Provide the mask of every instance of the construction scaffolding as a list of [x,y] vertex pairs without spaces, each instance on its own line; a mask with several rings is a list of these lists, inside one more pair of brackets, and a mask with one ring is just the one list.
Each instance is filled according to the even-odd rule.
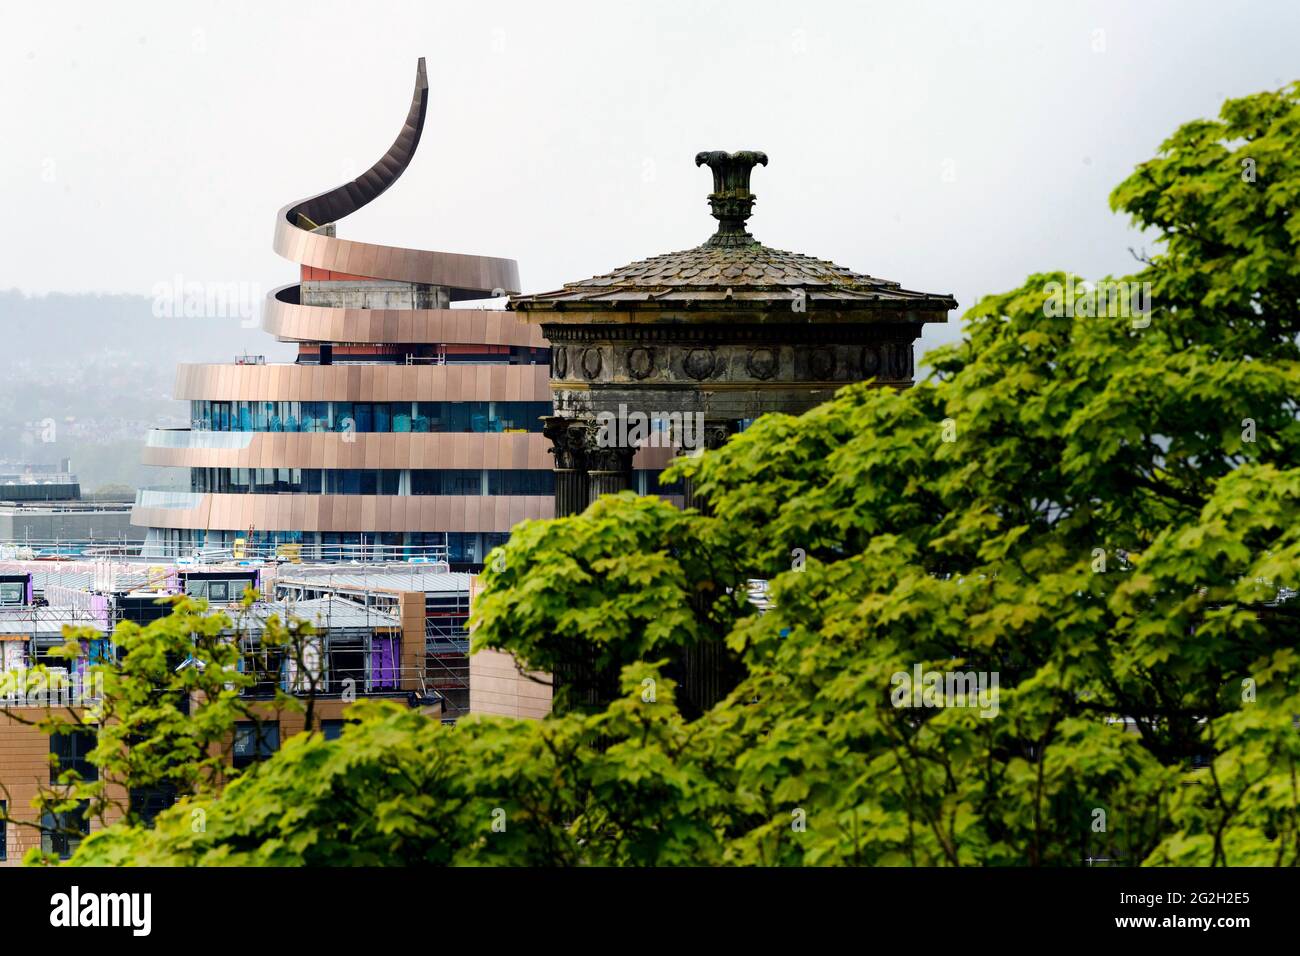
[[[163,598],[184,594],[206,600],[210,609],[230,615],[230,636],[239,642],[244,665],[259,678],[245,693],[254,697],[271,697],[278,690],[298,696],[313,695],[320,698],[405,697],[422,705],[438,700],[447,720],[464,715],[469,709],[468,618],[470,575],[449,573],[443,565],[338,565],[154,564],[103,558],[52,562],[0,561],[0,670],[21,669],[35,663],[64,667],[64,661],[49,657],[49,652],[65,643],[65,627],[91,628],[110,649],[113,631],[124,619],[144,624],[169,612]],[[291,655],[260,640],[273,615],[281,621],[304,620],[313,626],[310,654]],[[242,602],[247,586],[259,590],[262,598],[245,609]]]
[[281,566],[276,573],[274,588],[277,597],[304,599],[329,595],[354,600],[366,608],[387,614],[410,614],[409,607],[403,608],[403,594],[409,603],[418,597],[424,643],[423,658],[415,669],[421,688],[442,698],[445,715],[452,720],[469,712],[469,636],[467,626],[472,575],[447,571],[444,565],[413,566],[408,563],[359,567],[318,566]]

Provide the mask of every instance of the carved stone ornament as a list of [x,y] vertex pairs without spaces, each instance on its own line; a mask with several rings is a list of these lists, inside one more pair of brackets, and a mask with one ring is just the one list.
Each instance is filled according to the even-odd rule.
[[731,427],[723,424],[707,423],[704,432],[704,445],[707,450],[716,450],[722,447],[732,435]]
[[712,374],[716,365],[716,357],[712,349],[690,349],[683,360],[683,367],[687,375],[698,380],[703,380]]
[[835,356],[832,350],[826,349],[816,349],[809,356],[810,369],[814,379],[821,380],[830,380],[835,372]]
[[778,357],[775,349],[759,348],[751,351],[748,356],[746,366],[751,376],[760,380],[767,380],[775,374],[778,366]]
[[590,473],[623,473],[631,471],[632,461],[637,449],[612,446],[598,446],[589,450],[587,454],[587,466]]
[[588,379],[594,379],[600,374],[602,366],[602,356],[600,350],[596,348],[588,348],[583,351],[581,359],[581,364],[583,375]]
[[628,352],[627,363],[629,374],[634,378],[640,380],[646,378],[654,371],[655,363],[655,354],[653,349],[644,347],[637,347]]
[[550,416],[543,419],[543,434],[552,442],[550,452],[554,456],[555,468],[562,470],[586,470],[590,453],[598,447],[597,429],[594,423],[555,416]]
[[563,378],[567,375],[568,367],[568,356],[566,347],[558,347],[553,350],[552,357],[552,365],[555,378]]
[[754,165],[768,165],[768,157],[761,151],[744,150],[732,153],[716,150],[699,152],[695,157],[696,166],[708,165],[713,172],[714,188],[708,196],[713,216],[719,223],[716,233],[705,244],[715,247],[735,247],[748,245],[755,242],[746,229],[746,222],[752,213],[755,197],[750,188],[750,176]]

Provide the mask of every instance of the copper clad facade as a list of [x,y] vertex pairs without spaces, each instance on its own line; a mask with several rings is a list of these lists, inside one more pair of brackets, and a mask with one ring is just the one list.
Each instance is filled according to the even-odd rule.
[[[532,427],[533,408],[500,403],[539,403],[549,410],[551,399],[548,345],[539,327],[508,311],[450,308],[452,303],[518,293],[518,265],[511,259],[393,247],[339,238],[336,223],[384,193],[406,170],[421,140],[428,111],[428,82],[421,58],[407,117],[387,153],[360,177],[327,192],[286,205],[276,213],[273,250],[299,266],[301,282],[273,290],[265,299],[263,330],[299,349],[295,363],[270,365],[257,358],[231,364],[188,364],[177,367],[175,398],[196,403],[194,430],[155,430],[143,451],[145,464],[190,469],[191,490],[143,490],[133,512],[133,523],[150,529],[145,546],[161,556],[240,541],[301,544],[378,539],[398,549],[427,545],[429,537],[460,538],[464,563],[482,562],[487,547],[519,521],[554,516],[553,494],[534,494],[552,472],[547,440]],[[424,416],[425,403],[444,403],[446,418],[433,427],[397,428],[363,428],[332,411],[344,403],[363,403],[367,409],[410,402]],[[285,426],[279,415],[308,415],[305,403],[330,403],[331,428]],[[474,403],[457,412],[454,403]]]
[[[329,469],[345,467],[393,469],[429,469],[444,467],[498,470],[546,470],[552,467],[548,440],[541,434],[380,433],[356,434],[348,442],[338,433],[252,433],[248,444],[242,448],[206,447],[202,441],[205,433],[176,430],[169,434],[192,438],[189,444],[159,445],[147,444],[143,452],[143,464],[164,467],[231,468],[296,468]],[[674,452],[670,447],[638,449],[636,468],[663,469]]]
[[455,341],[463,343],[543,347],[547,344],[538,325],[529,323],[511,312],[455,309],[338,309],[303,305],[281,300],[280,296],[290,285],[271,291],[263,306],[262,327],[283,342],[330,342],[381,343],[393,342],[436,343]]
[[[466,366],[450,365],[436,367],[368,365],[303,366],[282,365],[255,365],[235,366],[197,364],[179,366],[174,397],[183,400],[242,401],[550,401],[549,369],[545,366]],[[498,388],[494,391],[492,373],[497,373]]]
[[134,511],[149,526],[204,530],[213,527],[240,529],[252,527],[265,531],[348,532],[363,527],[369,532],[403,532],[422,527],[455,532],[504,532],[520,520],[554,518],[554,496],[413,496],[208,494],[202,496],[202,503],[192,509],[150,507],[147,493]]

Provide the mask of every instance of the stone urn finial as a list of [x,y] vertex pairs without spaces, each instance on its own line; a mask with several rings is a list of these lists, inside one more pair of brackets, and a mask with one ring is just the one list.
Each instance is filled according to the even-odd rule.
[[708,197],[713,215],[719,222],[717,232],[704,244],[708,246],[745,246],[755,241],[745,228],[746,220],[750,217],[756,197],[750,190],[750,177],[753,167],[758,164],[766,166],[769,162],[766,154],[760,151],[743,150],[732,153],[721,151],[705,151],[697,153],[695,160],[697,166],[708,164],[713,173],[714,187]]

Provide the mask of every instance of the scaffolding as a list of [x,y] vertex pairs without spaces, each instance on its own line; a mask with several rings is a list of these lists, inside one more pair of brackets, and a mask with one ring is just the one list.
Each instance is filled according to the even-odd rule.
[[424,695],[436,695],[442,699],[445,717],[453,720],[468,713],[470,704],[468,619],[471,575],[449,572],[445,564],[416,565],[392,564],[355,568],[332,566],[283,566],[276,571],[274,588],[277,596],[301,599],[331,595],[356,601],[366,608],[401,617],[400,594],[422,594],[424,653],[414,675]]
[[[166,606],[153,607],[157,599],[184,593],[208,599],[210,610],[226,612],[232,623],[228,631],[261,678],[247,696],[270,697],[278,689],[301,697],[311,693],[318,699],[385,696],[406,698],[414,704],[442,703],[444,720],[463,716],[469,709],[468,633],[465,626],[469,608],[469,575],[451,573],[442,565],[284,565],[253,568],[244,563],[150,564],[114,558],[52,562],[0,560],[0,577],[30,575],[29,603],[0,606],[0,646],[23,637],[23,665],[43,659],[51,648],[64,644],[64,626],[89,627],[108,642],[123,619],[141,623],[166,613]],[[312,670],[306,653],[295,659],[262,645],[261,638],[272,615],[311,622],[318,635],[319,670]],[[420,594],[422,651],[417,664],[408,663],[415,655],[401,653],[402,642],[413,637],[403,626],[403,594],[408,617],[412,593]],[[257,583],[263,598],[245,609],[242,605],[244,586]],[[0,655],[0,671],[17,662],[16,650],[7,661]],[[223,601],[207,597],[219,592]],[[220,592],[209,586],[220,582]]]
[[250,537],[238,539],[229,546],[204,545],[182,549],[167,542],[145,542],[137,548],[136,555],[142,560],[177,560],[196,563],[218,563],[232,561],[282,562],[291,564],[312,563],[384,564],[399,563],[447,565],[448,561],[448,548],[446,544],[424,545],[387,544],[362,534],[358,543],[324,543],[289,541],[260,540],[255,533]]
[[233,561],[254,561],[296,563],[375,563],[448,564],[448,547],[445,543],[428,545],[389,544],[364,534],[358,543],[322,543],[261,540],[255,532],[252,537],[241,539],[229,546],[180,547],[166,542],[154,542],[125,536],[76,538],[30,538],[0,543],[0,561],[58,561],[109,557],[140,561],[178,561],[194,563],[219,563]]

